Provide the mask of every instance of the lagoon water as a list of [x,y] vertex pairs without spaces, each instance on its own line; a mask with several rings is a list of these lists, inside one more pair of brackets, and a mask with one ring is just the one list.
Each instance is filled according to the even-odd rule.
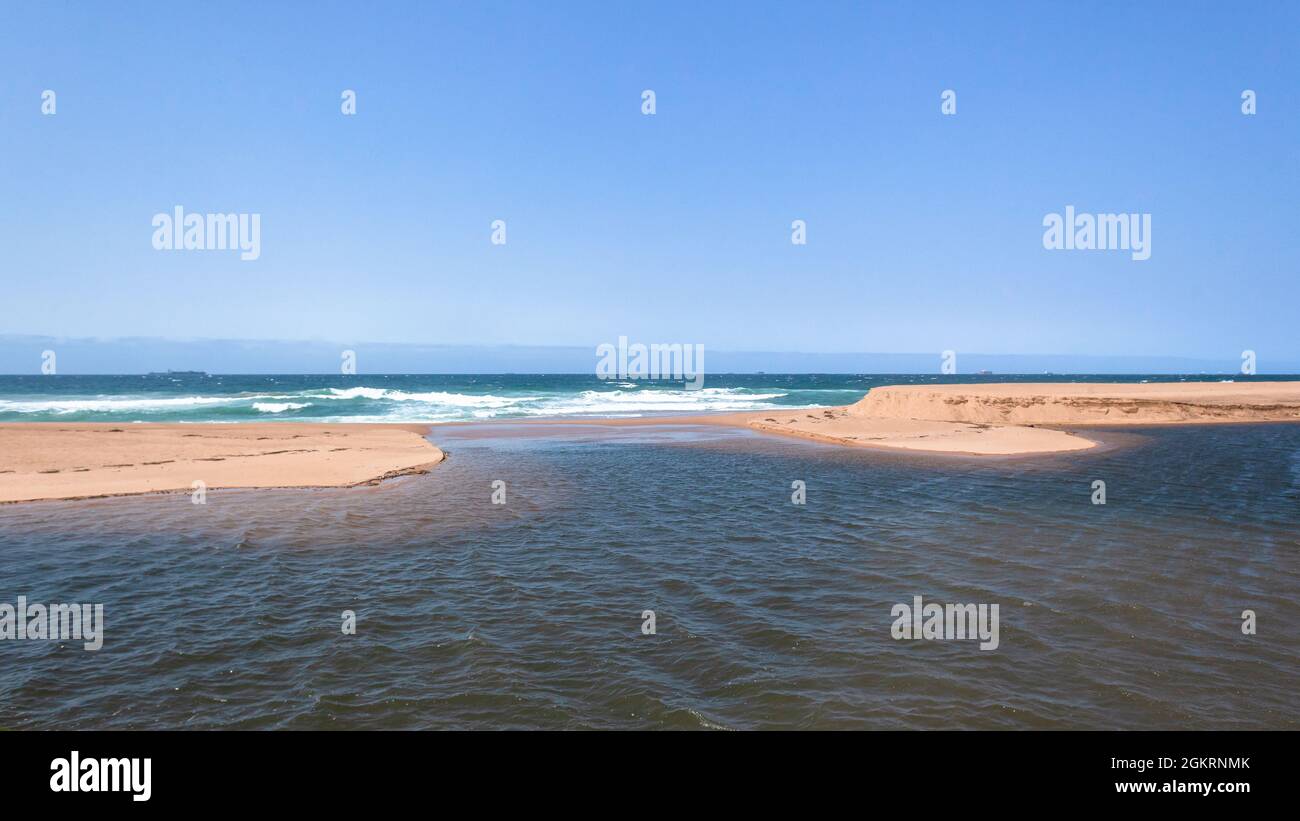
[[[0,506],[0,601],[104,603],[104,648],[88,653],[78,642],[0,641],[0,728],[1300,728],[1300,425],[1174,427],[1107,434],[1107,448],[1070,456],[994,459],[921,456],[831,447],[728,429],[548,427],[508,425],[440,427],[431,436],[451,457],[431,473],[356,489],[211,491],[204,506],[184,494]],[[891,637],[891,607],[919,595],[929,602],[1000,604],[1000,647],[984,652],[972,641],[899,641]],[[1242,610],[1257,613],[1257,635],[1242,635]],[[1107,482],[1107,504],[1091,504],[1095,478]],[[790,502],[795,480],[807,483],[806,505]],[[356,635],[341,632],[344,610],[357,613]],[[644,610],[655,611],[656,634],[642,634]],[[495,480],[505,481],[506,504],[491,503]]]

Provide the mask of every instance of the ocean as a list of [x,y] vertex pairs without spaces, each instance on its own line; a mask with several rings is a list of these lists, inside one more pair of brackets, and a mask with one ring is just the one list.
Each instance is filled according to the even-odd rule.
[[[437,427],[430,436],[450,457],[429,473],[356,489],[210,490],[203,506],[180,494],[0,506],[0,601],[103,603],[104,647],[88,652],[78,642],[0,641],[0,728],[210,728],[1013,729],[1300,729],[1300,426],[1283,424],[1146,428],[1102,433],[1104,447],[1078,454],[1008,458],[947,457],[844,448],[726,428],[527,426],[508,421],[585,408],[621,414],[843,403],[903,376],[710,376],[705,395],[685,397],[671,387],[596,385],[587,377],[6,377],[0,378],[0,413],[13,420],[212,421],[279,418],[413,421],[494,418],[505,424]],[[893,609],[920,596],[927,602],[998,604],[999,646],[983,651],[974,640],[895,639]],[[1106,505],[1092,503],[1098,479],[1106,481]],[[1258,617],[1254,635],[1241,630],[1247,609]],[[255,408],[259,402],[306,406],[278,411]],[[355,614],[355,634],[344,633],[345,610]],[[805,485],[804,504],[792,502],[795,482]]]
[[[1224,377],[1202,376],[846,375],[723,374],[706,376],[701,390],[687,390],[683,382],[602,380],[592,375],[209,375],[164,374],[125,376],[0,376],[0,422],[228,422],[251,421],[352,422],[444,422],[495,419],[593,416],[616,417],[844,405],[860,399],[871,387],[892,384],[1071,381],[1136,382],[1219,380]],[[1248,377],[1257,381],[1289,377]]]

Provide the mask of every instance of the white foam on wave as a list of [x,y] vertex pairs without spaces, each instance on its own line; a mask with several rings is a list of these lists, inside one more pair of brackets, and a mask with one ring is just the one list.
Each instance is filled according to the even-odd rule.
[[[782,392],[746,393],[744,388],[714,388],[691,391],[644,388],[635,390],[588,390],[575,394],[555,394],[511,398],[508,404],[487,403],[489,407],[472,407],[464,401],[449,403],[427,400],[407,401],[385,408],[378,414],[330,416],[319,421],[439,423],[483,419],[494,419],[582,416],[617,418],[631,418],[657,413],[671,414],[782,409],[792,408],[772,401],[788,395]],[[432,394],[406,394],[424,397]]]
[[281,398],[270,396],[244,397],[237,396],[219,397],[190,396],[166,398],[68,399],[52,399],[21,401],[0,400],[0,412],[65,414],[81,412],[99,412],[108,413],[138,411],[164,411],[196,407],[237,404],[250,399]]
[[[611,384],[608,389],[584,390],[576,393],[531,391],[517,395],[470,394],[441,391],[416,392],[364,386],[349,388],[317,388],[294,393],[167,397],[130,396],[114,397],[55,397],[0,401],[0,413],[65,415],[69,414],[152,415],[220,407],[236,411],[243,409],[260,414],[278,414],[302,409],[326,401],[340,412],[327,418],[339,421],[442,422],[498,418],[588,416],[628,417],[649,414],[763,410],[786,407],[773,402],[789,395],[783,392],[754,393],[745,388],[670,389],[628,382]],[[347,408],[364,409],[344,402],[348,400],[367,400],[376,404],[365,407],[363,413],[349,413]]]
[[526,397],[508,398],[488,394],[476,395],[442,392],[438,391],[417,393],[386,389],[365,387],[343,389],[331,388],[327,398],[344,400],[362,398],[378,401],[415,402],[463,407],[506,407],[527,401]]
[[584,391],[573,397],[560,398],[521,410],[524,414],[536,416],[595,415],[616,415],[623,416],[659,412],[693,412],[762,410],[782,407],[768,400],[785,397],[786,393],[742,393],[743,389],[731,388],[715,388],[696,390]]
[[272,403],[254,402],[253,409],[259,412],[268,413],[280,413],[289,410],[296,410],[312,406],[312,403],[296,403],[292,402],[276,403]]

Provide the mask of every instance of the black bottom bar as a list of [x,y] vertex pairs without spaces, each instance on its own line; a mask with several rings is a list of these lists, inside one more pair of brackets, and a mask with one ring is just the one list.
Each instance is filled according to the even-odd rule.
[[[725,797],[736,804],[767,801],[775,790],[789,800],[838,794],[844,799],[924,801],[926,806],[979,799],[982,805],[1016,806],[1050,799],[1057,808],[1103,803],[1117,807],[1197,800],[1205,807],[1234,808],[1258,798],[1284,799],[1296,768],[1288,733],[962,733],[936,732],[719,734],[555,733],[139,733],[0,733],[0,766],[7,795],[52,807],[144,809],[288,804],[300,809],[378,806],[396,799],[501,801],[533,798],[550,807],[579,806],[611,788],[633,789],[638,799],[628,810],[643,812],[642,801],[674,803],[687,789]],[[86,792],[80,787],[115,786],[117,791]],[[79,774],[76,792],[68,778]],[[134,800],[148,789],[148,800]]]

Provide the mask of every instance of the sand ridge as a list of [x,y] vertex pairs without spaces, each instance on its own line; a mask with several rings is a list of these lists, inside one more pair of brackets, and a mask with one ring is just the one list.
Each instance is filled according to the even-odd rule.
[[849,408],[848,414],[862,419],[889,419],[908,418],[996,425],[1088,425],[1300,421],[1300,382],[1209,383],[1029,383],[966,385],[889,386],[872,389],[865,398]]

